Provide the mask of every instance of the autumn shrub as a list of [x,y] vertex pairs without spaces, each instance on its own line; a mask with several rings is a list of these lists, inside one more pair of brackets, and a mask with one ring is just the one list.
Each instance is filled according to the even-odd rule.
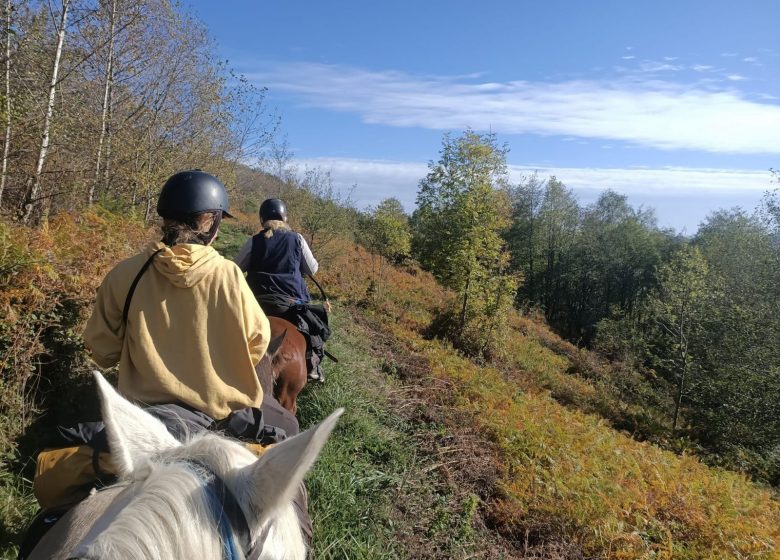
[[80,215],[58,214],[45,229],[36,230],[0,222],[0,354],[0,448],[3,453],[8,453],[17,438],[30,423],[38,406],[42,404],[48,391],[65,389],[69,384],[51,378],[55,375],[70,376],[68,369],[80,360],[80,329],[96,290],[105,274],[119,259],[132,253],[149,238],[149,232],[139,221],[96,209]]

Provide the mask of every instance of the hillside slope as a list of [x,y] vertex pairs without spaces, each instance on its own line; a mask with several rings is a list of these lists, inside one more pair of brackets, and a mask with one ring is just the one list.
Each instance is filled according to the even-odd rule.
[[[480,365],[463,358],[443,341],[426,338],[425,333],[442,302],[450,296],[426,274],[413,267],[389,270],[384,280],[371,276],[373,257],[358,247],[344,245],[338,260],[329,267],[325,282],[344,301],[361,307],[363,314],[400,354],[415,357],[415,369],[401,374],[414,385],[447,387],[446,391],[431,391],[434,400],[427,405],[451,407],[452,413],[466,412],[472,429],[489,435],[497,450],[496,462],[501,465],[495,486],[480,510],[488,522],[511,541],[555,548],[576,546],[583,556],[603,558],[707,558],[778,557],[780,507],[772,490],[754,484],[741,475],[708,467],[690,455],[679,456],[615,430],[604,418],[591,412],[621,405],[607,402],[600,406],[599,384],[566,372],[582,370],[580,353],[538,324],[515,316],[506,363]],[[569,406],[563,406],[552,394],[550,388],[571,393]],[[404,366],[390,363],[387,369],[404,372]],[[382,298],[374,298],[377,283],[381,283]],[[625,407],[626,417],[641,412]],[[435,400],[447,394],[444,404]],[[577,409],[580,402],[587,413]]]
[[[327,363],[328,383],[307,389],[300,399],[301,423],[310,425],[339,405],[349,410],[309,479],[317,558],[775,558],[780,537],[780,508],[773,493],[737,474],[710,468],[691,457],[675,455],[614,429],[618,412],[626,420],[643,412],[602,397],[597,376],[599,364],[527,317],[514,316],[504,364],[477,364],[459,355],[449,344],[425,335],[439,308],[452,296],[415,266],[378,269],[376,258],[349,242],[331,248],[320,278],[336,304],[331,350],[342,359],[339,365]],[[88,370],[77,335],[98,281],[111,264],[143,243],[151,233],[136,223],[99,212],[78,217],[60,216],[45,233],[2,226],[2,304],[5,312],[0,335],[5,346],[2,441],[4,459],[14,458],[16,445],[22,442],[23,455],[0,466],[0,534],[4,538],[0,557],[11,558],[25,519],[32,511],[24,480],[26,453],[33,451],[38,427],[30,426],[31,411],[18,400],[37,386],[36,402],[48,411],[42,423],[58,422],[77,411],[66,410],[62,403],[88,390]],[[220,250],[231,254],[254,227],[250,221],[226,224],[219,243]],[[9,392],[10,383],[26,372],[32,376]],[[10,342],[25,350],[8,361]]]

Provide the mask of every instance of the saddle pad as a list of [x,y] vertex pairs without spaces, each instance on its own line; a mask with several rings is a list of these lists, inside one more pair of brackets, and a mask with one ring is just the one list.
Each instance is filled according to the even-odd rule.
[[108,453],[96,453],[91,446],[82,445],[52,449],[46,449],[38,455],[33,486],[34,493],[42,509],[44,510],[79,501],[86,497],[91,489],[105,481],[106,474],[112,477],[117,473]]

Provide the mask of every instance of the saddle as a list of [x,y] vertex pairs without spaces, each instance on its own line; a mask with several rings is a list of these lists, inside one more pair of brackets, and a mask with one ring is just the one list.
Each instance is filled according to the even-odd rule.
[[320,304],[307,303],[284,296],[270,295],[261,295],[256,297],[266,315],[282,318],[292,323],[303,334],[309,338],[313,347],[321,347],[331,336],[327,313],[324,306]]

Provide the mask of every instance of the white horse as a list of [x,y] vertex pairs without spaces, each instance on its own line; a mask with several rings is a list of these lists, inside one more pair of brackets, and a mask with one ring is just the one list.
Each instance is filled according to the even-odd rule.
[[96,493],[71,512],[49,531],[32,553],[30,560],[46,559],[133,560],[149,559],[170,560],[304,560],[306,548],[291,500],[326,441],[343,409],[337,410],[318,426],[270,448],[259,459],[239,443],[214,434],[200,434],[183,443],[173,438],[161,422],[121,397],[100,374],[96,374],[113,461],[119,471],[120,481],[113,490]]

